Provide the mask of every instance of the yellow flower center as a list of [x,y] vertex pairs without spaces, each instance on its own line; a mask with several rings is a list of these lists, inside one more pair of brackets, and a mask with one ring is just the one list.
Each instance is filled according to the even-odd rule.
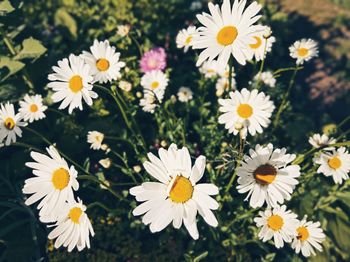
[[13,130],[15,126],[15,122],[13,118],[9,117],[5,120],[4,125],[8,130]]
[[69,88],[70,88],[72,92],[76,93],[80,91],[83,87],[83,84],[82,77],[78,75],[74,75],[69,81]]
[[154,81],[153,83],[152,81],[151,88],[153,90],[155,90],[157,87],[158,89],[159,83],[158,81]]
[[52,182],[55,188],[59,190],[63,190],[66,186],[67,188],[70,178],[69,172],[65,169],[63,168],[59,168],[53,172],[52,178]]
[[250,44],[250,47],[253,49],[257,49],[261,46],[262,42],[262,39],[260,37],[256,36],[254,36],[254,37],[256,41],[256,43],[252,44]]
[[81,208],[77,207],[73,207],[75,208],[71,208],[69,212],[68,216],[75,224],[79,224],[79,220],[81,215],[82,215],[83,212]]
[[34,113],[38,111],[38,106],[36,104],[32,104],[31,106],[30,104],[30,110],[33,114]]
[[185,44],[188,45],[191,43],[193,37],[192,36],[188,36],[185,41]]
[[275,180],[277,173],[276,168],[269,164],[265,164],[260,166],[253,172],[253,175],[256,180],[259,184],[266,185],[270,184]]
[[237,28],[233,26],[225,26],[219,31],[216,38],[218,43],[225,46],[232,44],[235,40],[237,38],[238,34]]
[[307,228],[305,227],[298,227],[297,230],[298,235],[297,238],[298,239],[302,241],[304,241],[308,239],[309,237],[309,232]]
[[104,71],[108,70],[110,65],[108,60],[104,58],[100,58],[102,59],[98,59],[96,63],[96,66],[99,71]]
[[273,230],[276,231],[280,230],[283,227],[284,223],[283,218],[281,216],[277,215],[273,215],[268,218],[267,223],[268,227]]
[[248,104],[240,104],[237,109],[237,112],[240,117],[245,118],[249,118],[253,113],[253,108]]
[[307,56],[309,52],[310,51],[306,48],[300,48],[297,50],[298,56],[303,57]]
[[183,203],[191,199],[193,191],[193,187],[190,181],[186,178],[182,176],[177,176],[171,189],[170,192],[169,196],[172,201],[176,203]]
[[331,168],[336,170],[337,169],[341,166],[342,163],[340,159],[337,156],[330,158],[328,161],[329,168],[330,166]]

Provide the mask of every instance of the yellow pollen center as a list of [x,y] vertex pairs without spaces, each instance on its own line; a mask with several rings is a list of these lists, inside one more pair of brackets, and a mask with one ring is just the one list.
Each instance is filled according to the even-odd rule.
[[30,110],[33,114],[34,113],[38,111],[38,106],[36,104],[32,104],[31,106],[30,104]]
[[253,173],[253,175],[256,180],[259,184],[266,185],[270,184],[275,180],[277,173],[276,169],[271,165],[267,164],[266,164],[259,166]]
[[70,178],[70,176],[67,170],[63,168],[59,168],[53,172],[52,178],[52,182],[55,188],[59,190],[63,190],[66,186],[67,188]]
[[309,232],[307,228],[305,227],[298,227],[297,230],[298,235],[297,238],[298,239],[302,241],[303,241],[307,240],[309,236]]
[[297,51],[297,52],[300,57],[304,57],[308,55],[309,51],[307,48],[299,48]]
[[240,117],[245,118],[249,118],[253,113],[253,108],[248,104],[240,104],[237,109],[237,112]]
[[83,212],[81,208],[77,207],[73,207],[75,208],[71,208],[69,212],[68,216],[75,224],[79,224],[79,220],[81,215],[82,215]]
[[159,82],[155,81],[153,82],[152,82],[151,86],[152,90],[156,90],[154,89],[158,88],[159,84]]
[[183,203],[191,199],[193,191],[193,187],[190,181],[186,178],[182,176],[177,176],[171,189],[170,192],[169,196],[172,201],[176,203]]
[[185,44],[188,45],[191,43],[193,37],[192,36],[188,36],[185,41]]
[[104,58],[100,58],[102,59],[98,59],[96,63],[96,66],[99,71],[104,71],[108,70],[110,65],[108,60]]
[[284,223],[283,218],[281,216],[277,215],[273,215],[268,218],[267,223],[268,227],[273,230],[276,231],[280,230],[283,227]]
[[8,117],[5,121],[4,124],[5,127],[9,130],[13,130],[15,126],[15,122],[13,118]]
[[262,39],[260,37],[254,36],[254,37],[256,41],[256,43],[252,44],[250,44],[250,47],[253,49],[257,49],[261,46],[262,42]]
[[83,87],[83,84],[82,77],[78,75],[74,75],[69,81],[69,88],[70,88],[72,92],[76,93],[80,91]]
[[218,43],[225,46],[232,44],[235,40],[237,38],[238,34],[237,28],[233,26],[225,26],[219,31],[216,38]]
[[333,169],[338,169],[341,165],[342,163],[340,159],[337,156],[330,158],[328,161],[329,168],[330,167]]

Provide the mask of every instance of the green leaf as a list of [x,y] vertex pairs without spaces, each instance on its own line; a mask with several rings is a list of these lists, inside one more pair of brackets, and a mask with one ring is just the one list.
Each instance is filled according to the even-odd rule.
[[40,57],[41,55],[45,53],[47,49],[41,44],[41,42],[31,37],[26,39],[22,42],[22,49],[15,57],[16,61],[17,60],[28,58],[32,58],[36,59]]
[[349,259],[348,249],[349,251],[350,249],[350,225],[345,221],[347,220],[342,219],[339,217],[335,217],[335,219],[333,218],[328,220],[328,228],[331,234],[335,244],[339,247],[342,252],[342,255],[345,260]]
[[0,80],[3,81],[9,77],[10,76],[16,73],[22,69],[24,68],[25,64],[19,61],[13,60],[11,58],[2,56],[4,57],[0,57],[0,68],[5,68],[5,67],[10,71]]
[[198,256],[193,259],[193,262],[198,262],[205,258],[206,256],[207,258],[208,252],[209,251],[206,251],[204,252]]
[[4,1],[0,1],[0,15],[2,15],[8,13],[9,13],[15,10],[14,8],[8,0],[2,0]]
[[73,38],[77,38],[77,25],[75,19],[63,8],[61,8],[57,10],[54,17],[55,25],[57,26],[61,25],[60,26],[66,27],[72,36]]

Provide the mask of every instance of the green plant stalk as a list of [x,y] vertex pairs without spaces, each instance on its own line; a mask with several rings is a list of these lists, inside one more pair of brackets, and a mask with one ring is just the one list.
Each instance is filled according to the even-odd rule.
[[80,180],[87,180],[92,181],[99,184],[104,186],[107,191],[108,191],[114,196],[118,199],[120,200],[124,200],[124,198],[118,194],[107,184],[103,181],[99,180],[98,178],[87,172],[83,172],[88,174],[90,175],[81,175],[77,176],[77,179]]
[[298,71],[303,69],[305,67],[300,66],[302,67],[295,67],[283,68],[279,69],[274,72],[273,71],[273,76],[275,77],[280,74],[280,73],[285,72],[296,70]]
[[263,58],[261,62],[260,67],[258,74],[258,81],[257,88],[259,89],[262,83],[261,80],[261,75],[263,71],[265,63],[266,55],[267,44],[267,40],[265,38],[264,53]]
[[229,79],[229,86],[230,90],[233,90],[232,81],[233,65],[233,59],[234,58],[230,57],[229,64],[229,74],[228,79],[229,77],[228,81]]
[[237,171],[238,167],[240,164],[243,158],[243,145],[242,145],[244,140],[240,137],[239,154],[235,168],[233,175],[232,175],[230,180],[225,189],[225,193],[226,195],[229,191],[237,175]]

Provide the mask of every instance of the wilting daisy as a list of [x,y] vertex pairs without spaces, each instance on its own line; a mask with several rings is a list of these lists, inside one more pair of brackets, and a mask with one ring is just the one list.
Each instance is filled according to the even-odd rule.
[[193,99],[193,93],[191,89],[186,87],[181,87],[178,91],[177,95],[180,102],[182,102],[186,103]]
[[280,248],[284,246],[284,242],[290,243],[297,234],[296,229],[298,224],[297,215],[287,209],[285,205],[273,207],[273,209],[269,208],[264,211],[259,211],[259,217],[253,218],[256,223],[257,227],[262,227],[258,235],[260,240],[261,238],[263,242],[265,242],[273,238],[274,243],[276,248]]
[[132,84],[130,82],[126,81],[123,81],[123,80],[119,82],[118,87],[122,90],[126,92],[130,92],[132,88]]
[[85,61],[91,68],[91,72],[94,78],[94,82],[104,83],[109,82],[116,80],[121,77],[120,69],[125,66],[125,62],[120,61],[120,53],[116,51],[115,47],[111,47],[108,40],[102,41],[94,40],[94,42],[90,49],[91,52],[83,51],[81,56]]
[[252,25],[259,20],[261,16],[257,15],[262,7],[256,2],[254,2],[245,9],[246,1],[235,0],[232,7],[229,0],[224,0],[221,8],[217,5],[210,3],[208,5],[210,12],[210,14],[205,13],[197,15],[197,18],[203,26],[198,28],[198,34],[194,37],[193,46],[194,49],[205,49],[199,56],[197,63],[197,66],[201,65],[207,59],[210,61],[218,57],[218,63],[223,66],[227,65],[231,55],[242,65],[246,64],[246,60],[251,56],[252,52],[248,46],[255,43],[253,36],[264,29],[260,26]]
[[[324,134],[320,135],[321,134],[315,134],[310,137],[309,138],[308,142],[315,148],[319,148],[319,147],[327,145],[336,143],[336,139],[328,136]],[[324,149],[327,150],[331,150],[335,148],[333,147],[328,147]]]
[[12,142],[16,142],[16,136],[22,137],[22,130],[19,128],[27,125],[28,124],[20,120],[22,120],[22,115],[19,113],[15,114],[15,112],[14,105],[8,102],[5,104],[1,104],[0,113],[0,145],[3,141],[6,146],[7,146],[11,144]]
[[316,255],[314,248],[322,252],[322,246],[319,244],[324,241],[326,237],[321,227],[320,222],[307,221],[307,216],[305,216],[302,221],[298,221],[297,229],[296,230],[297,234],[294,238],[292,244],[292,248],[295,249],[296,253],[302,252],[303,256],[308,257],[311,255]]
[[193,37],[197,32],[197,30],[195,26],[190,26],[186,29],[182,29],[181,32],[180,30],[176,38],[177,49],[178,48],[184,48],[184,52],[187,52],[188,50],[192,45],[193,41]]
[[172,222],[175,229],[180,228],[183,223],[192,237],[197,240],[199,236],[197,228],[196,217],[197,211],[209,225],[215,227],[219,224],[211,210],[216,210],[220,205],[209,195],[214,195],[218,194],[218,188],[214,185],[209,183],[197,184],[204,174],[206,160],[204,156],[198,156],[192,168],[191,158],[187,148],[178,149],[176,145],[172,144],[167,151],[161,147],[158,152],[160,159],[151,153],[148,153],[149,161],[144,162],[144,167],[149,174],[160,182],[146,182],[139,186],[134,187],[130,189],[130,193],[135,196],[137,201],[144,202],[132,211],[135,216],[145,214],[142,219],[143,224],[150,225],[151,232],[159,232]]
[[141,59],[140,63],[140,67],[142,72],[145,73],[155,70],[164,70],[166,67],[166,54],[164,48],[155,48],[145,53]]
[[157,106],[157,98],[156,98],[154,93],[150,91],[146,91],[145,93],[144,91],[144,96],[141,100],[140,98],[140,105],[145,112],[154,113],[155,109]]
[[54,102],[58,102],[62,101],[61,106],[60,104],[59,109],[64,109],[69,106],[68,113],[72,113],[73,109],[78,108],[81,110],[83,109],[82,102],[82,98],[90,107],[93,103],[92,98],[96,98],[99,96],[92,89],[93,76],[91,74],[91,67],[80,57],[70,54],[69,59],[65,58],[62,60],[58,61],[58,66],[53,66],[52,68],[55,73],[50,74],[48,78],[51,82],[47,84],[54,92],[52,98]]
[[87,137],[87,142],[91,144],[90,148],[95,149],[93,150],[98,150],[100,149],[104,139],[104,134],[100,132],[96,131],[89,131]]
[[295,59],[297,59],[296,63],[299,65],[303,64],[306,61],[308,61],[314,57],[318,57],[318,43],[315,41],[311,39],[303,39],[298,41],[297,41],[289,48],[290,52],[290,56]]
[[317,171],[318,173],[322,173],[326,176],[332,176],[335,183],[342,184],[343,180],[347,180],[349,177],[348,173],[350,172],[350,155],[345,147],[341,147],[336,150],[335,149],[330,152],[322,152],[319,158],[318,157],[315,161],[316,164],[321,164]]
[[76,247],[80,251],[84,249],[85,247],[90,248],[90,235],[94,237],[94,231],[92,227],[91,223],[86,213],[86,207],[79,198],[77,203],[73,198],[65,204],[59,212],[58,218],[56,223],[54,224],[55,228],[49,233],[48,238],[52,240],[52,239],[56,239],[54,246],[57,249],[62,246],[67,247],[69,253]]
[[78,173],[73,166],[69,167],[67,163],[53,146],[46,149],[49,155],[49,156],[36,152],[31,151],[31,157],[37,162],[27,162],[26,166],[33,169],[33,174],[36,176],[26,180],[22,190],[24,194],[32,194],[25,202],[26,205],[30,205],[41,200],[37,207],[40,211],[40,219],[44,222],[54,222],[58,211],[62,209],[67,201],[73,199],[73,190],[78,190],[79,186],[78,182],[76,178]]
[[276,79],[270,71],[265,71],[267,72],[263,72],[259,75],[258,73],[254,78],[254,81],[257,82],[262,81],[266,86],[271,87],[275,87],[276,83]]
[[267,53],[271,51],[273,43],[275,42],[275,37],[271,36],[267,37],[264,36],[268,34],[265,32],[269,32],[272,30],[267,26],[263,26],[264,31],[257,32],[253,37],[255,42],[247,46],[252,50],[252,54],[255,58],[256,62],[264,59]]
[[258,90],[256,89],[249,91],[244,87],[241,91],[229,92],[230,98],[228,99],[219,99],[219,104],[222,106],[218,109],[223,113],[219,118],[219,124],[225,124],[225,128],[228,129],[229,133],[234,133],[236,136],[238,132],[234,125],[238,122],[242,124],[244,128],[248,130],[250,134],[254,136],[257,133],[262,133],[264,128],[266,128],[269,124],[271,115],[275,107],[269,96],[267,96],[262,92],[258,93]]
[[300,166],[289,164],[297,157],[293,154],[286,154],[286,149],[273,149],[273,144],[269,144],[265,147],[256,144],[255,150],[250,149],[249,154],[244,156],[241,166],[237,169],[238,179],[238,184],[237,188],[239,193],[248,193],[246,200],[250,199],[250,205],[254,208],[263,206],[265,202],[270,206],[276,206],[278,202],[280,205],[286,200],[290,200],[293,191],[298,182],[297,178],[300,176]]
[[158,100],[161,102],[164,96],[165,90],[168,84],[168,78],[165,73],[159,70],[155,70],[157,71],[152,71],[145,73],[141,79],[141,85],[144,89],[152,92],[156,95]]
[[19,110],[24,120],[25,121],[29,121],[29,123],[31,123],[35,120],[36,121],[45,118],[45,116],[44,112],[47,108],[47,106],[43,105],[42,100],[42,96],[40,95],[30,96],[26,94],[23,99],[24,100],[19,102],[21,108]]
[[224,94],[225,91],[234,90],[236,89],[236,81],[233,77],[232,79],[231,88],[230,86],[229,79],[225,77],[222,77],[218,79],[216,83],[216,94],[219,98],[220,97]]

